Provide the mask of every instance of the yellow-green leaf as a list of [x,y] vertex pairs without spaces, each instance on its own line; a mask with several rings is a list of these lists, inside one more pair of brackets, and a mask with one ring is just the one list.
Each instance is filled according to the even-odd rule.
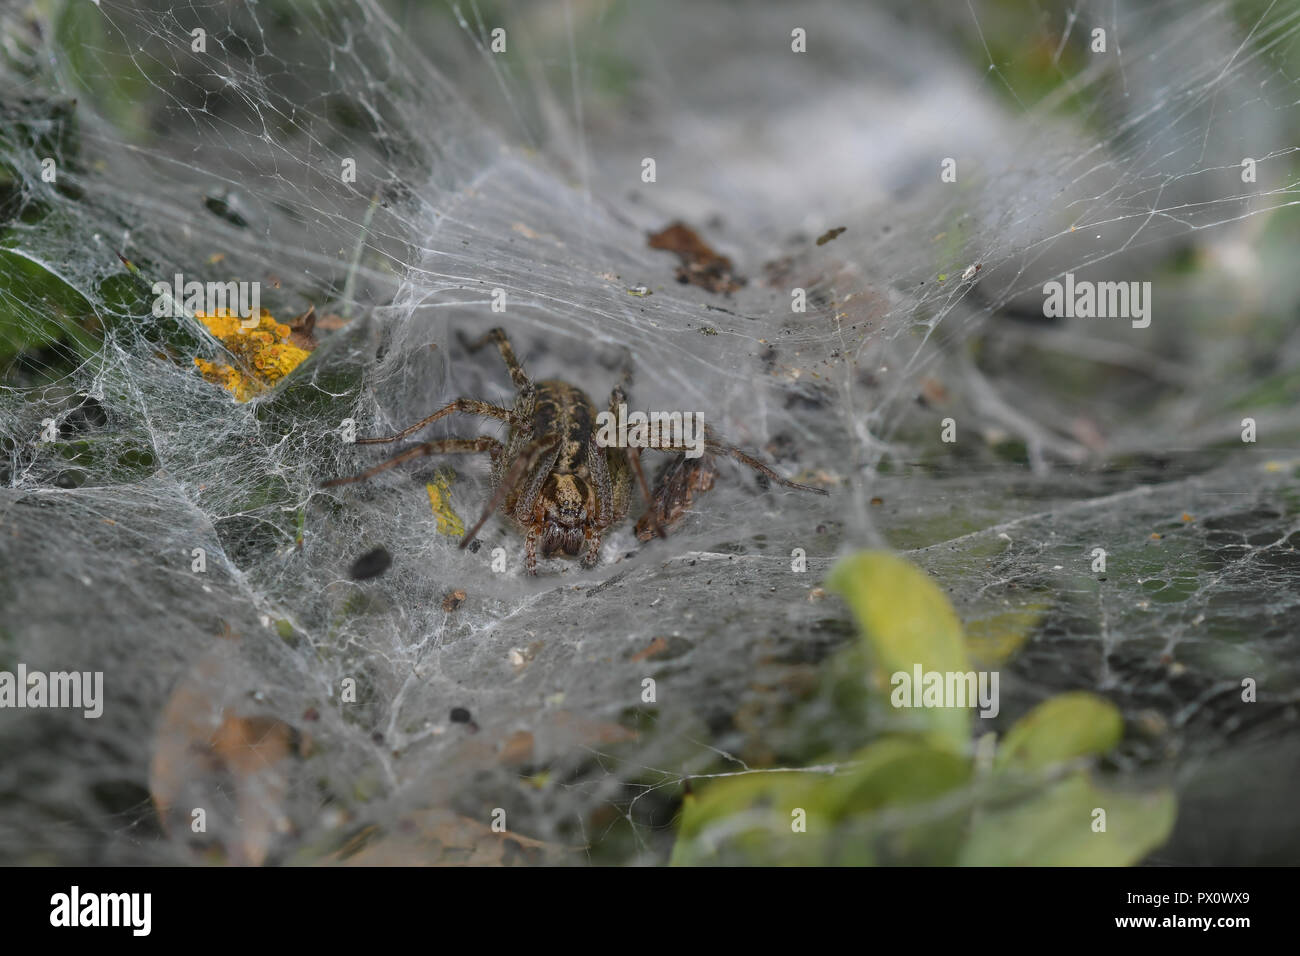
[[[820,805],[817,787],[826,783],[825,774],[804,772],[762,772],[718,780],[706,786],[700,794],[689,795],[684,802],[678,836],[671,859],[672,865],[754,865],[758,864],[817,865],[826,836],[828,817]],[[793,825],[801,810],[805,829],[799,832]]]
[[1136,864],[1168,838],[1176,816],[1176,799],[1168,789],[1148,794],[1119,793],[1096,788],[1085,771],[1080,771],[1021,802],[983,811],[959,857],[961,865],[986,866],[1032,865],[1037,866],[1122,866]]
[[851,768],[825,781],[824,807],[836,818],[858,814],[893,805],[907,805],[925,802],[966,783],[971,775],[971,760],[945,749],[936,748],[919,739],[899,736],[881,739],[870,744],[852,759]]
[[980,664],[995,665],[1011,657],[1023,644],[1048,607],[1044,604],[1032,604],[1022,608],[975,620],[969,620],[965,623],[966,645],[971,657]]
[[1038,705],[1022,718],[1007,732],[995,760],[995,767],[1039,768],[1078,757],[1104,753],[1116,745],[1123,735],[1123,719],[1117,707],[1105,699],[1086,692],[1074,692],[1057,696]]
[[940,797],[967,784],[972,773],[969,759],[918,738],[890,737],[869,744],[836,773],[790,772],[755,773],[716,780],[686,799],[677,843],[672,858],[674,864],[811,865],[869,865],[875,862],[953,863],[965,826],[965,810],[961,805],[918,813],[913,821],[901,824],[877,812],[891,808],[911,809],[934,804]]
[[[940,588],[915,566],[889,553],[868,551],[854,554],[838,562],[828,575],[827,586],[843,596],[856,617],[877,666],[883,670],[888,682],[897,674],[905,674],[910,682],[918,665],[923,673],[965,673],[970,670],[961,623],[950,603]],[[952,749],[965,750],[970,738],[971,708],[918,708],[909,716],[922,719],[929,732]]]

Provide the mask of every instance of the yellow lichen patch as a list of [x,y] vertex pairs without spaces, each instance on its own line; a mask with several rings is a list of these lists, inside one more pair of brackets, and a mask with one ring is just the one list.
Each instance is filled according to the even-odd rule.
[[194,361],[205,380],[226,389],[234,394],[239,402],[245,402],[252,396],[251,389],[252,382],[239,372],[229,366],[211,362],[196,357]]
[[205,379],[230,391],[240,402],[244,402],[272,387],[301,363],[310,353],[289,341],[290,327],[275,320],[267,310],[262,309],[258,325],[246,329],[240,317],[226,310],[211,314],[195,313],[197,317],[215,338],[220,340],[239,361],[239,368],[198,358],[193,360]]
[[433,512],[437,519],[437,531],[441,534],[457,537],[463,536],[465,532],[464,524],[452,508],[450,502],[451,495],[449,477],[440,471],[435,475],[434,482],[425,484]]

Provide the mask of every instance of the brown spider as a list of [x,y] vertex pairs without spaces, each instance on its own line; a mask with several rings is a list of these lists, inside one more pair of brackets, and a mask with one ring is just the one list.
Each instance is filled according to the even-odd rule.
[[[754,457],[706,432],[704,456],[687,460],[682,445],[662,444],[657,450],[680,452],[677,458],[661,475],[654,493],[650,493],[640,460],[640,448],[602,447],[595,442],[597,411],[585,392],[560,380],[534,382],[525,374],[503,330],[495,327],[477,342],[462,342],[471,353],[495,341],[518,394],[513,409],[461,397],[420,421],[389,437],[357,438],[358,445],[397,441],[456,411],[498,419],[510,425],[506,443],[489,436],[432,440],[408,449],[357,475],[324,482],[326,488],[365,480],[404,462],[433,454],[488,452],[491,456],[494,493],[475,525],[464,535],[459,547],[465,548],[498,506],[525,534],[526,567],[530,574],[537,574],[537,554],[575,556],[582,550],[581,565],[588,569],[596,564],[604,533],[628,513],[634,474],[648,507],[637,528],[639,538],[666,537],[665,525],[674,526],[688,509],[695,491],[706,491],[713,483],[712,452],[730,456],[783,486],[824,495],[828,492],[785,479]],[[610,394],[611,412],[628,401],[623,384]]]

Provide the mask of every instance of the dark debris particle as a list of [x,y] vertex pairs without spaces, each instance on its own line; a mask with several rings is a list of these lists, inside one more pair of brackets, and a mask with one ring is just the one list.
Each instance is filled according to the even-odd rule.
[[680,263],[676,271],[676,278],[679,283],[697,285],[711,292],[728,294],[735,291],[745,284],[746,280],[735,275],[730,259],[716,252],[690,227],[679,221],[675,221],[662,230],[649,236],[648,244],[651,248],[672,252],[677,255]]
[[[314,333],[318,319],[313,303],[305,312],[292,319],[287,323],[291,330],[289,339],[293,344],[306,351],[314,351],[318,345],[318,341]],[[437,347],[431,344],[432,349]]]
[[233,194],[207,195],[204,200],[205,207],[220,218],[239,228],[248,228],[249,222],[242,213],[240,200]]
[[621,571],[608,579],[591,588],[586,591],[586,597],[589,598],[603,590],[616,584],[626,577],[628,571]]
[[442,601],[442,608],[444,612],[450,613],[456,611],[466,599],[467,595],[466,591],[462,589],[458,589],[447,594]]
[[481,542],[477,537],[469,544],[469,550],[473,553],[477,554],[481,547]]
[[349,572],[351,579],[360,581],[376,577],[384,573],[392,565],[392,556],[384,547],[380,546],[364,554],[353,562]]
[[821,246],[833,240],[846,231],[846,227],[837,227],[829,230],[816,239],[816,245]]
[[384,741],[384,735],[380,732],[377,731],[372,733],[371,738],[374,743],[378,744],[382,744]]
[[470,711],[466,708],[462,707],[453,707],[450,712],[450,720],[454,723],[469,723],[472,719]]

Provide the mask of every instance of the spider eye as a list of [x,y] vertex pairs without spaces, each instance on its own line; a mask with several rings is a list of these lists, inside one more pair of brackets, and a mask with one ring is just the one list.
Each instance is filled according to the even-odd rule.
[[547,510],[551,518],[568,526],[582,518],[585,513],[587,498],[587,488],[582,479],[574,475],[560,475],[554,477]]
[[572,496],[571,500],[566,502],[566,505],[576,511],[584,508],[586,504],[588,496],[588,489],[583,479],[574,476],[571,484]]

